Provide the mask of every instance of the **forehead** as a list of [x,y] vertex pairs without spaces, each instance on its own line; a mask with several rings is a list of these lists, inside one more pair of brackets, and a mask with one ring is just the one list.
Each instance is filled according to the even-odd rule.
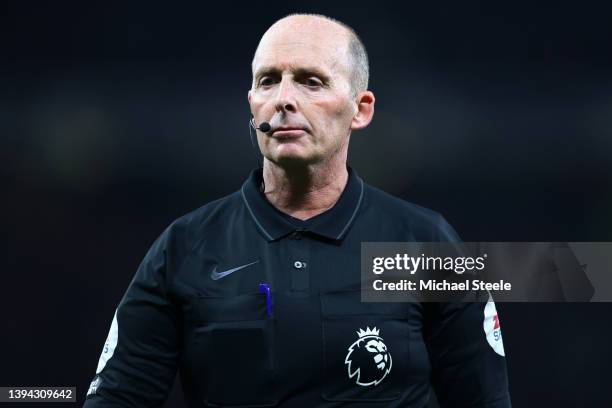
[[314,67],[332,73],[348,73],[348,59],[347,34],[339,27],[330,27],[330,25],[294,24],[289,24],[271,27],[262,38],[253,60],[253,72],[254,76],[261,68],[291,69],[307,67]]

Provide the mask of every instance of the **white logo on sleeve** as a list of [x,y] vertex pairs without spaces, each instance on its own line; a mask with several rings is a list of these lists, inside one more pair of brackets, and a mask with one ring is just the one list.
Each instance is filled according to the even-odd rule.
[[97,390],[101,382],[101,378],[98,376],[96,376],[94,380],[90,383],[90,386],[86,395],[87,396],[91,395],[95,395],[97,392]]
[[112,356],[116,347],[118,339],[118,331],[117,310],[115,312],[111,326],[98,363],[96,371],[96,374],[98,374],[102,371],[105,366],[107,362]]
[[392,366],[391,356],[384,342],[383,338],[379,336],[379,330],[375,327],[371,330],[368,326],[365,331],[361,329],[357,332],[359,339],[354,342],[349,348],[345,359],[345,363],[348,367],[348,374],[349,378],[355,377],[356,384],[362,386],[378,385],[387,375],[390,371]]
[[489,299],[484,309],[484,320],[483,327],[486,338],[489,344],[498,355],[505,356],[500,324],[496,308],[491,296],[489,296]]

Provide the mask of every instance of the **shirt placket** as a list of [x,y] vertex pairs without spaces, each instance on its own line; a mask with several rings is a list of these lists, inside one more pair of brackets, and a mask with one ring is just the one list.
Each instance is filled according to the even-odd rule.
[[297,229],[288,236],[290,252],[289,267],[291,278],[291,291],[296,292],[304,292],[310,289],[310,273],[311,268],[310,261],[310,240],[306,234],[306,230],[302,229]]

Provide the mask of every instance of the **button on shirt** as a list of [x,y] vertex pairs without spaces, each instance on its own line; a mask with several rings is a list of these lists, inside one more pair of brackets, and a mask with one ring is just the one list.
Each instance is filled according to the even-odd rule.
[[116,310],[84,407],[162,406],[178,368],[189,407],[333,407],[345,404],[357,407],[426,407],[432,384],[442,406],[510,407],[501,334],[494,349],[490,334],[483,330],[486,307],[499,323],[492,303],[366,303],[360,301],[360,243],[371,241],[459,241],[455,232],[439,214],[396,198],[364,183],[350,167],[348,182],[337,203],[327,211],[303,222],[274,208],[259,190],[261,170],[254,171],[238,192],[204,206],[176,220],[155,240]]

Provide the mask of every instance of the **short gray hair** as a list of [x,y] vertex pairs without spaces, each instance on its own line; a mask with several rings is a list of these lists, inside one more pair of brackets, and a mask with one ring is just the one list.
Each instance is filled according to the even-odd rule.
[[342,22],[331,17],[319,14],[301,13],[292,13],[276,21],[278,22],[288,17],[297,16],[308,16],[321,18],[337,24],[346,29],[348,36],[348,49],[349,55],[352,61],[352,77],[350,83],[352,96],[356,96],[360,92],[368,89],[369,73],[369,62],[367,52],[365,46],[356,32],[353,28]]
[[344,23],[331,19],[346,28],[349,34],[349,53],[352,59],[353,67],[351,86],[354,96],[359,92],[364,91],[368,89],[369,75],[369,62],[366,48],[354,29]]

